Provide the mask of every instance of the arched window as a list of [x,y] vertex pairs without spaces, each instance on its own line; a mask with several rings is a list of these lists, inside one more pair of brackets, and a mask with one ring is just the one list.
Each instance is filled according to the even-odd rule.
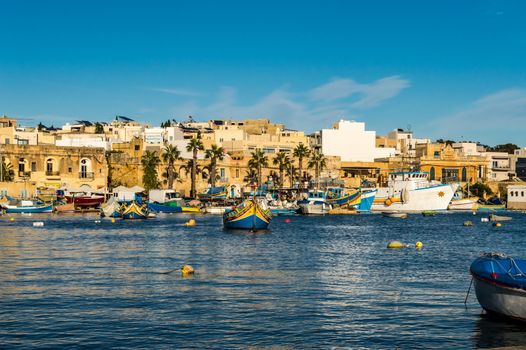
[[436,168],[432,167],[430,169],[430,180],[435,180],[435,169]]
[[462,182],[466,182],[467,180],[467,171],[465,167],[463,167],[462,170],[461,176],[461,180]]

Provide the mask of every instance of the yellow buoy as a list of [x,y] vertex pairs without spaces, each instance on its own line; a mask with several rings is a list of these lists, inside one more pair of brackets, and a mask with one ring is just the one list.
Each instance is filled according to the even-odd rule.
[[115,223],[115,219],[113,217],[111,220],[112,223]]
[[181,269],[181,272],[183,276],[187,276],[193,274],[194,274],[194,270],[192,266],[188,265],[183,265]]
[[189,221],[185,223],[185,226],[194,226],[196,225],[196,221],[194,219],[190,219]]
[[407,247],[404,244],[399,241],[391,241],[387,244],[387,248],[396,249],[403,248]]
[[423,247],[423,243],[419,241],[415,243],[415,248],[420,249]]
[[499,222],[496,222],[492,225],[496,227],[500,227],[503,225]]
[[15,220],[12,216],[9,220],[10,221],[14,221]]

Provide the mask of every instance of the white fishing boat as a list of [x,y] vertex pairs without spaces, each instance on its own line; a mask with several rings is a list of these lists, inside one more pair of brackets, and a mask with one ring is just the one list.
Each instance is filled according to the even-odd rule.
[[332,208],[331,204],[327,201],[327,194],[325,191],[317,190],[310,190],[308,194],[307,198],[299,201],[296,203],[299,205],[301,213],[307,215],[311,214],[316,215],[324,215],[329,213]]
[[448,210],[474,211],[478,209],[478,197],[468,197],[470,198],[466,198],[452,199],[450,202],[448,206]]
[[220,215],[224,214],[227,210],[231,210],[232,208],[232,206],[210,206],[204,208],[204,212],[209,214]]
[[393,212],[382,212],[382,215],[386,217],[395,218],[400,218],[404,219],[408,217],[408,215],[407,213]]
[[396,172],[389,175],[388,187],[379,187],[372,206],[372,211],[389,212],[417,212],[428,211],[447,210],[449,204],[459,184],[443,184],[437,181],[432,181],[428,180],[428,174],[421,172]]

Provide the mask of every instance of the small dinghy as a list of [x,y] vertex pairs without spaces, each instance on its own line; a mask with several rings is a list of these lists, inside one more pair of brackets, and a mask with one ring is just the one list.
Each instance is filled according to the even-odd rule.
[[526,260],[515,259],[499,253],[484,253],[472,263],[470,269],[473,278],[475,290],[478,301],[482,308],[490,314],[526,321],[526,276],[523,271],[526,271]]
[[408,215],[407,213],[393,212],[382,212],[382,215],[385,217],[396,218],[400,218],[404,219],[408,217]]
[[489,220],[492,221],[508,221],[512,220],[512,217],[506,216],[501,216],[493,214],[490,214],[489,216]]

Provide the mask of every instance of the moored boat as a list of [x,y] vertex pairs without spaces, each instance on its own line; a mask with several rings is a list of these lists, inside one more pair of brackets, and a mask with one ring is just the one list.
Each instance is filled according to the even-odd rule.
[[348,191],[343,188],[339,187],[329,187],[327,190],[327,201],[333,208],[340,207],[346,207],[350,206],[359,205],[361,197],[361,193],[360,190],[356,190]]
[[408,217],[408,215],[407,213],[395,212],[382,212],[382,214],[384,217],[397,218],[402,218],[404,219]]
[[123,219],[146,219],[148,218],[148,214],[147,205],[145,204],[139,204],[139,203],[135,201],[131,201],[131,202],[127,204],[123,204],[121,207],[121,215]]
[[479,303],[488,313],[526,321],[526,276],[523,271],[526,271],[526,260],[512,258],[503,254],[495,253],[484,253],[472,263],[470,267],[470,272],[473,278],[476,296]]
[[360,212],[366,212],[371,211],[372,206],[377,193],[377,189],[367,189],[361,191],[360,200],[361,201],[357,204],[353,205],[354,208]]
[[156,203],[148,203],[147,205],[149,210],[153,212],[162,213],[179,213],[183,212],[183,208],[179,206]]
[[264,207],[264,204],[255,199],[246,200],[232,210],[224,213],[223,216],[223,223],[225,228],[230,229],[261,230],[267,229],[272,217],[272,216],[268,208]]
[[416,172],[396,172],[389,175],[388,187],[380,187],[372,206],[373,211],[421,212],[427,210],[446,210],[459,184],[443,184],[436,181],[428,181],[428,173]]
[[512,217],[506,216],[501,216],[493,214],[490,214],[488,217],[489,221],[497,221],[495,222],[502,221],[508,221],[512,220]]
[[7,214],[8,213],[21,213],[25,214],[30,213],[52,213],[53,209],[53,204],[37,204],[32,201],[23,200],[16,204],[3,204]]
[[75,196],[70,199],[69,200],[74,203],[75,208],[81,209],[90,208],[99,208],[102,203],[104,202],[105,198],[105,196],[98,195],[94,195],[86,196],[88,195],[84,195],[82,196]]
[[468,197],[470,198],[466,198],[452,199],[450,202],[448,206],[448,210],[461,210],[470,211],[477,210],[479,206],[478,203],[478,197]]
[[109,201],[100,206],[101,216],[106,217],[110,217],[114,218],[117,217],[121,217],[121,206],[120,204],[115,197],[111,197]]
[[300,212],[303,214],[310,215],[308,214],[321,215],[328,214],[332,208],[331,204],[327,200],[327,194],[325,191],[317,190],[312,190],[308,192],[308,198],[304,199],[297,202],[300,208]]

